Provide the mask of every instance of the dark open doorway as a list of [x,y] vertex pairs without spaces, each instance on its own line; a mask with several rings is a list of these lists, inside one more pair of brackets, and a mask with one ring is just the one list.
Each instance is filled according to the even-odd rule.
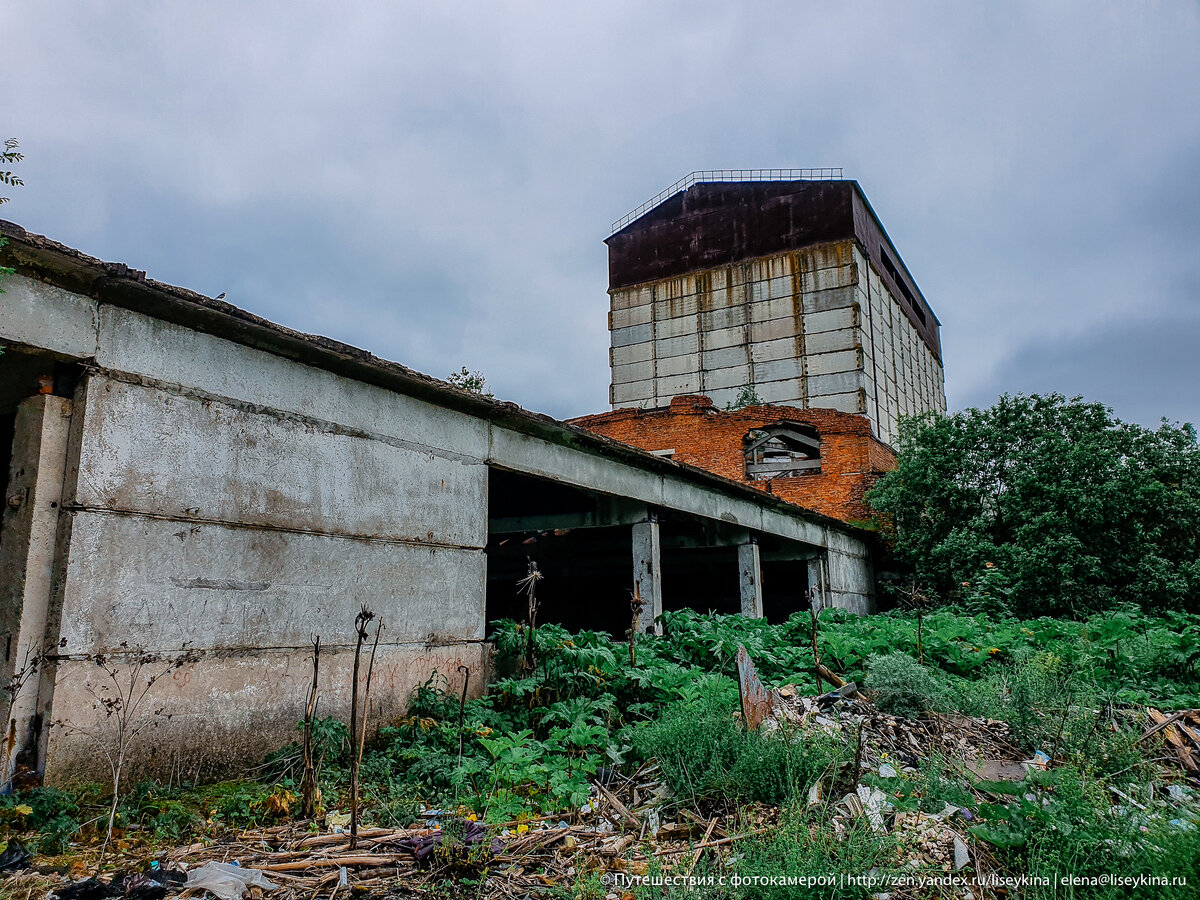
[[530,561],[536,564],[543,577],[537,584],[538,621],[558,623],[572,630],[600,630],[622,638],[631,625],[630,600],[632,585],[632,539],[629,525],[605,525],[613,518],[611,501],[599,495],[544,479],[494,468],[489,471],[489,521],[487,603],[488,625],[504,617],[524,621],[527,616],[527,602],[518,582],[528,573]]

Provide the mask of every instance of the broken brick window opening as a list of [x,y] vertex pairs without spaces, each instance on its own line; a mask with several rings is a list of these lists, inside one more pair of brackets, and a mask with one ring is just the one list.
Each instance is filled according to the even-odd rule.
[[746,446],[744,453],[747,480],[767,480],[821,473],[820,435],[811,427],[784,422],[752,430],[743,439]]

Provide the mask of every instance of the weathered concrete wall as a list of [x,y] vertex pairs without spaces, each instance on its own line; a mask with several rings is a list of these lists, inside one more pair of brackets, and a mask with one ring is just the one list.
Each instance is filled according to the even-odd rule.
[[[267,359],[229,360],[238,350],[210,336],[148,328],[154,338],[134,361],[141,373],[253,394],[324,411],[333,422],[231,398],[218,399],[178,383],[133,383],[134,374],[92,376],[76,399],[83,411],[75,478],[68,478],[70,522],[56,636],[59,654],[71,657],[56,666],[51,715],[70,724],[52,733],[46,778],[56,780],[96,755],[72,737],[72,730],[105,728],[94,705],[84,702],[79,687],[101,674],[87,656],[119,654],[125,644],[169,657],[188,651],[201,656],[171,677],[194,679],[190,692],[156,697],[165,712],[145,739],[171,748],[173,765],[212,775],[225,763],[291,739],[309,677],[303,664],[310,636],[318,633],[329,648],[329,697],[345,697],[343,665],[356,612],[363,603],[384,620],[381,662],[391,674],[375,683],[372,690],[382,714],[395,713],[433,664],[455,678],[459,661],[469,664],[482,684],[486,524],[486,464],[395,436],[385,419],[380,432],[363,431],[353,385],[335,392],[322,373],[289,363],[274,374]],[[411,438],[447,431],[432,412],[409,404],[398,416]],[[168,371],[169,343],[187,337],[193,352]],[[102,336],[99,359],[122,362],[121,345]],[[113,338],[152,324],[135,317],[112,325]],[[324,711],[335,714],[341,705],[335,699]]]
[[[129,777],[135,780],[142,776],[210,779],[228,773],[231,763],[252,765],[287,742],[299,739],[298,725],[312,674],[307,651],[270,650],[190,659],[175,669],[167,658],[144,665],[139,673],[140,682],[159,674],[136,720],[145,728],[131,744]],[[95,742],[81,733],[81,727],[95,732],[111,748],[113,721],[103,716],[94,693],[114,684],[102,668],[92,661],[67,659],[53,666],[54,705],[62,722],[49,727],[45,751],[48,781],[59,782],[100,777],[105,762]],[[434,670],[447,675],[453,690],[461,688],[460,664],[470,667],[473,681],[486,668],[485,647],[480,644],[460,644],[444,647],[380,645],[372,682],[372,724],[385,723],[403,714],[403,702],[414,686],[425,681]],[[331,648],[322,652],[320,716],[337,716],[348,722],[352,650]],[[117,676],[118,685],[128,686],[129,667],[121,664]],[[350,635],[332,635],[329,626],[322,633],[345,642]],[[353,613],[349,601],[336,618]]]
[[898,415],[945,407],[941,365],[855,242],[845,240],[610,291],[612,407],[666,407],[674,396],[705,393],[720,407],[735,399],[742,385],[753,385],[763,402],[868,415],[882,440],[893,443]]
[[861,616],[875,611],[874,586],[874,575],[869,552],[862,542],[834,533],[825,555],[828,580],[828,598],[831,606],[846,609]]

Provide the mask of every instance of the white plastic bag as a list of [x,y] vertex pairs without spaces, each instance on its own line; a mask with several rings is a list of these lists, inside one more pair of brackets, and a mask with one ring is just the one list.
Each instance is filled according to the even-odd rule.
[[273,890],[276,886],[266,878],[261,870],[247,868],[220,862],[209,862],[202,866],[188,871],[185,889],[203,889],[213,894],[222,900],[240,900],[248,886],[256,886],[265,890]]

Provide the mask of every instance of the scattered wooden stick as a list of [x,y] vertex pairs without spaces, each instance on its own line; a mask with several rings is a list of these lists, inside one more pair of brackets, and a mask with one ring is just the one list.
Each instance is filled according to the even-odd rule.
[[696,848],[685,874],[690,876],[698,862],[713,831],[718,821],[717,817],[713,817],[709,822],[706,830],[700,843]]
[[336,867],[345,867],[369,865],[386,865],[393,864],[398,860],[396,855],[352,855],[341,857],[313,858],[288,862],[261,864],[254,867],[264,871],[279,872],[295,871],[311,868]]
[[617,811],[634,830],[639,830],[642,823],[640,819],[634,814],[610,791],[602,783],[596,782],[596,786],[605,798]]
[[1164,719],[1142,734],[1134,743],[1137,744],[1171,725],[1182,718],[1184,714],[1184,711],[1179,711]]
[[[749,837],[761,835],[775,829],[771,826],[758,829],[738,835],[702,843],[691,849],[700,850],[731,843]],[[652,854],[656,857],[686,853],[689,848],[684,847],[677,849],[662,849]]]

